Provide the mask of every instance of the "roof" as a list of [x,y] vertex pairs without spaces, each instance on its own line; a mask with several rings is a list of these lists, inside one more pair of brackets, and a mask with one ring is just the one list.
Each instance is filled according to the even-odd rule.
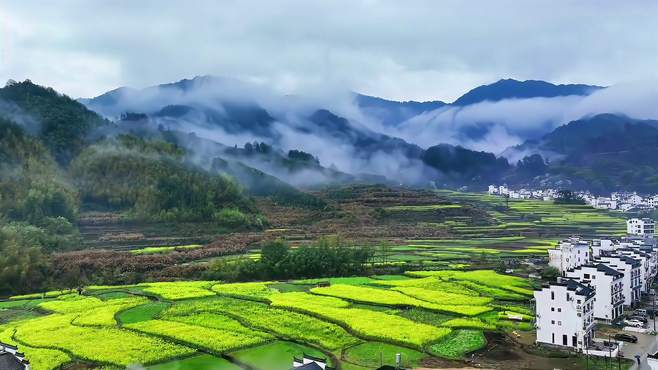
[[587,264],[579,266],[578,267],[567,270],[568,272],[572,272],[586,268],[595,269],[600,272],[602,272],[606,275],[611,276],[623,276],[623,273],[609,267],[604,264],[600,263],[596,264]]
[[292,368],[291,370],[322,370],[322,367],[315,362],[311,362],[307,364]]
[[600,258],[613,258],[630,265],[633,267],[637,267],[641,266],[641,262],[638,260],[634,258],[628,256],[612,254],[607,254],[603,255],[603,253]]
[[614,276],[623,276],[623,273],[608,266],[604,264],[598,263],[600,264],[596,265],[597,271],[603,272],[605,275]]
[[577,295],[585,296],[586,297],[593,296],[595,291],[591,288],[574,280],[570,279],[567,279],[566,282],[567,290],[572,291]]
[[12,354],[7,352],[0,352],[0,369],[5,370],[24,370],[25,366],[19,359]]

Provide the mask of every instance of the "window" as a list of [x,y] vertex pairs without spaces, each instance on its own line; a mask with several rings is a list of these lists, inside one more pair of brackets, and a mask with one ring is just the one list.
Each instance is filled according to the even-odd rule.
[[561,308],[559,308],[558,307],[557,312],[561,312]]
[[554,325],[555,324],[555,320],[551,320],[551,324]]
[[590,278],[590,274],[586,273],[585,272],[584,277],[585,279],[589,279]]
[[564,346],[568,345],[568,337],[565,333],[563,336],[563,342],[562,340]]
[[551,293],[551,300],[554,300],[555,299],[555,295],[553,291]]
[[558,321],[558,326],[561,326],[561,321]]
[[551,307],[551,311],[554,312],[555,310],[555,308],[553,307]]

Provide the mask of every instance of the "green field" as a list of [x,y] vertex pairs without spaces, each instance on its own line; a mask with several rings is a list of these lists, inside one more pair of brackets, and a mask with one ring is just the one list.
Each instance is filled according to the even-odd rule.
[[[49,294],[43,299],[14,299],[0,303],[0,310],[34,314],[10,316],[0,327],[0,340],[19,345],[27,354],[36,370],[50,370],[67,363],[82,361],[112,368],[141,363],[151,369],[234,369],[237,362],[258,369],[289,369],[293,358],[304,353],[327,358],[347,369],[371,368],[381,362],[393,364],[395,353],[401,353],[406,364],[413,366],[426,357],[457,359],[485,345],[481,331],[531,329],[531,313],[526,306],[530,284],[526,280],[485,270],[475,271],[444,270],[409,272],[403,275],[307,280],[292,282],[268,282],[224,284],[212,281],[154,283],[125,286],[97,286],[89,288],[86,296],[75,293]],[[523,314],[527,321],[516,324],[506,319],[508,312]],[[516,305],[498,299],[504,293],[519,298]],[[330,281],[330,286],[316,287],[318,281]]]

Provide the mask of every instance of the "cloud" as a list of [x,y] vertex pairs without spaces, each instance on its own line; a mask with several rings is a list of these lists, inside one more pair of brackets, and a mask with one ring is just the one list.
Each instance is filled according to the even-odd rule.
[[415,0],[402,3],[394,0],[284,1],[277,2],[192,0],[184,2],[168,0],[93,2],[78,0],[47,2],[32,0],[5,0],[0,7],[0,78],[21,80],[26,78],[55,88],[74,97],[92,96],[122,85],[146,86],[196,75],[210,74],[234,77],[271,86],[286,94],[337,86],[387,98],[424,100],[439,99],[450,101],[475,85],[491,82],[503,77],[610,85],[626,80],[657,76],[658,50],[654,47],[658,21],[658,5],[654,0],[618,1],[542,0],[527,2],[512,0],[435,1]]
[[463,107],[445,107],[414,117],[396,128],[389,129],[388,133],[402,138],[425,148],[443,142],[459,145],[472,149],[487,151],[500,154],[509,147],[523,143],[526,139],[537,139],[561,125],[591,115],[601,113],[617,113],[640,119],[658,119],[658,79],[619,84],[595,92],[587,97],[571,96],[550,98],[510,99],[497,102],[484,102]]

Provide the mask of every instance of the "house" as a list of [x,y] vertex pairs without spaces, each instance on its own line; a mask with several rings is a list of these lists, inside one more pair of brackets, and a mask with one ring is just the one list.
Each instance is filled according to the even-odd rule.
[[577,237],[572,237],[560,242],[556,248],[548,250],[549,258],[549,265],[558,269],[563,275],[567,270],[575,268],[582,265],[587,264],[591,261],[589,243]]
[[655,235],[655,221],[649,218],[641,218],[643,219],[636,218],[632,218],[627,221],[627,233],[632,235],[636,235],[651,236]]
[[19,352],[18,347],[7,344],[0,342],[0,369],[5,370],[30,370],[30,364],[23,353]]
[[598,257],[604,252],[610,252],[615,250],[615,245],[616,241],[611,239],[593,239],[591,247],[592,254],[592,258]]
[[610,322],[623,315],[623,311],[624,297],[622,292],[623,278],[623,273],[613,269],[600,263],[595,265],[583,265],[571,270],[567,271],[566,276],[575,280],[594,289],[597,297],[594,301],[594,318]]
[[651,255],[642,251],[643,250],[632,248],[619,248],[614,252],[618,255],[622,255],[632,257],[640,262],[640,277],[641,293],[648,293],[653,283],[652,269],[651,262]]
[[623,273],[622,289],[624,297],[624,306],[633,306],[640,301],[641,293],[641,288],[640,273],[641,265],[640,261],[628,256],[619,255],[613,254],[606,255],[606,254],[600,256],[595,262],[598,263],[602,263],[611,268]]
[[304,353],[301,359],[293,358],[293,366],[290,370],[333,370],[333,368],[327,365],[327,360],[324,358],[320,358],[312,356],[305,354]]
[[536,342],[546,344],[571,348],[582,351],[592,343],[593,339],[594,317],[594,306],[595,290],[573,279],[559,278],[557,282],[551,283],[534,292],[536,308]]

